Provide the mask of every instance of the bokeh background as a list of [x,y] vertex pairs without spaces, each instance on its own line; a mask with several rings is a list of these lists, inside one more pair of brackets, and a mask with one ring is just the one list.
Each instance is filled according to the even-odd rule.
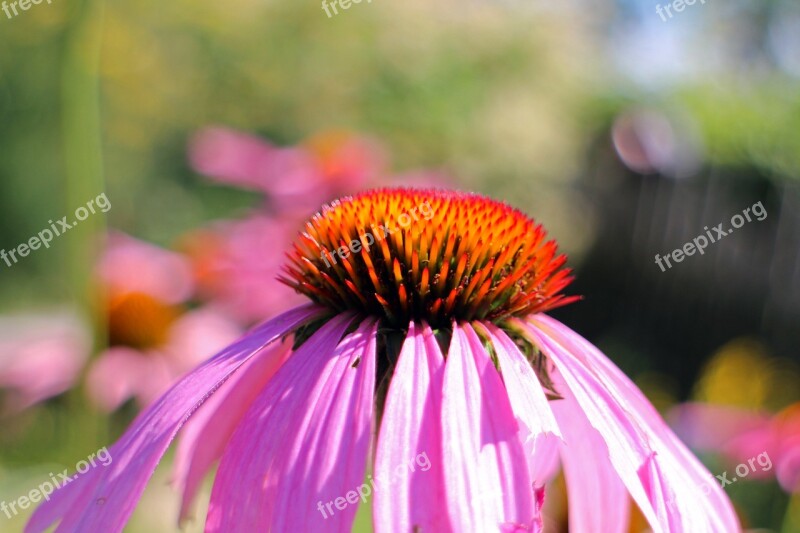
[[[327,200],[367,187],[394,184],[447,186],[484,192],[517,206],[540,221],[568,254],[578,280],[569,289],[585,299],[554,314],[606,351],[641,387],[716,475],[766,451],[774,464],[725,487],[747,528],[788,533],[800,531],[800,79],[800,5],[792,0],[700,1],[662,21],[655,0],[480,0],[432,2],[372,0],[328,18],[318,2],[279,0],[173,0],[53,0],[9,18],[0,12],[0,249],[11,250],[103,193],[111,205],[11,266],[0,261],[0,499],[9,502],[114,440],[140,409],[175,378],[252,324],[284,310],[297,297],[275,282],[286,245],[302,221]],[[170,455],[156,474],[129,526],[129,531],[177,531],[179,496],[170,486]],[[663,256],[760,201],[767,214],[664,272],[655,264],[655,253]],[[567,531],[565,494],[558,479],[548,493],[548,531]],[[0,531],[20,531],[30,509],[10,519],[0,513]],[[185,530],[201,531],[208,489]],[[369,510],[361,509],[356,528],[369,532]],[[630,531],[644,530],[642,518],[633,516]]]

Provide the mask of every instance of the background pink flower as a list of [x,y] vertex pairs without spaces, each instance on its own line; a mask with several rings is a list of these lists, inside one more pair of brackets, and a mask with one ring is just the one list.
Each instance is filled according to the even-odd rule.
[[241,332],[239,325],[226,315],[206,307],[189,311],[187,305],[194,286],[190,261],[181,255],[121,234],[112,234],[98,267],[107,319],[109,348],[101,353],[92,364],[87,377],[88,392],[93,401],[104,410],[113,411],[128,399],[135,398],[140,405],[147,405],[185,372],[236,338]]
[[299,212],[306,216],[305,211],[318,207],[322,203],[375,181],[383,172],[385,158],[378,142],[343,131],[334,131],[320,134],[297,146],[279,147],[258,137],[222,127],[202,129],[189,144],[189,160],[195,170],[220,182],[265,193],[271,208]]
[[146,294],[168,303],[178,303],[187,300],[191,295],[193,289],[192,285],[191,266],[188,260],[179,254],[129,236],[123,233],[114,231],[108,235],[106,246],[98,262],[97,273],[100,282],[106,290],[113,294],[138,293]]
[[189,235],[183,240],[182,247],[191,258],[199,297],[213,307],[244,323],[252,323],[269,318],[301,302],[302,298],[276,279],[285,258],[284,254],[300,226],[300,222],[286,217],[277,218],[256,213],[247,219],[219,222]]
[[4,389],[8,396],[0,409],[7,412],[17,412],[65,391],[74,384],[88,356],[90,347],[90,334],[85,325],[77,319],[75,313],[59,314],[23,315],[0,317],[0,389]]
[[111,411],[116,409],[129,399],[135,398],[140,406],[147,406],[162,393],[180,376],[234,340],[242,333],[237,324],[220,313],[207,309],[202,309],[183,314],[172,323],[168,330],[166,341],[159,345],[140,349],[121,345],[113,346],[104,351],[92,365],[87,378],[87,383],[90,396],[104,410]]
[[699,403],[690,403],[679,406],[671,412],[670,419],[678,434],[692,447],[704,451],[718,451],[732,464],[743,464],[766,452],[775,468],[752,469],[752,478],[775,477],[786,492],[800,492],[800,403],[795,403],[773,416],[763,412],[750,411],[739,408]]

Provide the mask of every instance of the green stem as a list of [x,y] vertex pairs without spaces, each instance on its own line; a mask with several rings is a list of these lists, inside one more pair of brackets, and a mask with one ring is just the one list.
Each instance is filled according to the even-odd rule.
[[[61,77],[61,90],[63,153],[65,168],[64,207],[69,219],[75,220],[74,211],[105,192],[103,168],[100,110],[99,66],[104,18],[104,0],[80,0],[73,4],[75,11],[66,34]],[[92,274],[99,242],[106,230],[105,216],[98,208],[95,213],[80,221],[65,235],[68,256],[66,267],[73,305],[85,316],[90,318],[91,325],[103,324],[92,284]],[[89,424],[99,440],[107,440],[106,423],[96,417],[88,417],[95,420]],[[77,387],[71,398],[73,407],[86,408],[83,387]],[[95,327],[95,350],[105,345],[105,327]],[[113,209],[114,199],[108,197]]]
[[[66,211],[73,220],[72,214],[78,208],[85,205],[104,191],[99,100],[98,66],[101,45],[103,14],[103,0],[83,0],[67,33],[62,76],[62,127],[66,182],[65,191]],[[99,212],[92,215],[72,228],[68,233],[69,269],[69,278],[72,283],[74,300],[84,309],[93,307],[88,304],[90,272],[93,262],[97,236],[104,232],[104,216]]]

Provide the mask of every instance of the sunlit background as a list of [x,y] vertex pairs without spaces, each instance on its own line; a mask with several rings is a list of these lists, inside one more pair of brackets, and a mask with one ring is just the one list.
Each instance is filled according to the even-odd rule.
[[[791,0],[698,1],[668,15],[656,0],[581,1],[481,0],[439,2],[372,0],[328,16],[317,0],[152,1],[47,0],[24,11],[0,13],[0,249],[11,251],[91,203],[95,213],[29,254],[0,264],[0,501],[15,501],[54,473],[69,469],[118,437],[137,412],[185,372],[249,327],[295,304],[300,298],[275,281],[286,248],[303,219],[331,199],[369,187],[400,184],[452,187],[484,192],[520,208],[542,222],[567,253],[578,278],[569,290],[585,299],[554,314],[606,351],[635,381],[712,471],[731,479],[738,465],[762,457],[726,488],[746,528],[788,533],[800,531],[800,209],[800,5]],[[171,453],[156,473],[129,525],[130,532],[177,531],[180,496],[171,484]],[[750,208],[751,220],[705,249],[663,269],[654,258],[670,253]],[[559,478],[547,491],[547,531],[566,531],[567,495]],[[201,531],[212,479],[208,479],[186,530]],[[10,518],[0,512],[0,531],[21,531],[30,508]],[[369,509],[361,508],[357,530],[370,531]],[[643,518],[632,516],[631,532],[645,530]]]

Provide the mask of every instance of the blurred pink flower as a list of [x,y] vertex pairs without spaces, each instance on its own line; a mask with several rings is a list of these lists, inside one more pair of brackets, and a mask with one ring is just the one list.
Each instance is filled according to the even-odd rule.
[[189,143],[189,160],[195,170],[220,182],[262,192],[267,196],[271,206],[278,210],[302,213],[336,197],[361,187],[382,173],[384,165],[383,152],[376,142],[345,132],[328,132],[312,137],[305,144],[293,147],[278,147],[260,138],[223,127],[212,127],[201,130]]
[[75,382],[88,356],[90,345],[90,335],[86,327],[74,315],[60,314],[10,316],[0,318],[0,389],[7,389],[8,396],[2,410],[8,412],[17,412],[69,389]]
[[131,398],[135,398],[143,406],[148,404],[185,372],[236,338],[241,332],[239,326],[229,317],[210,309],[187,310],[184,306],[193,293],[192,268],[188,258],[119,233],[110,235],[107,247],[98,265],[98,276],[103,289],[108,326],[109,348],[101,353],[92,364],[87,377],[88,392],[93,401],[103,409],[112,411]]
[[210,301],[212,306],[246,323],[252,323],[272,317],[301,302],[303,298],[276,280],[285,259],[284,252],[290,245],[300,226],[300,222],[284,218],[279,219],[264,215],[255,215],[243,220],[225,221],[189,235],[183,242],[183,247],[192,259],[198,292],[202,299]]
[[97,267],[99,280],[108,291],[114,293],[143,293],[168,303],[177,303],[185,301],[191,296],[192,290],[191,266],[188,260],[179,254],[165,250],[157,246],[134,238],[119,232],[110,232],[105,249]]
[[105,411],[115,410],[130,398],[135,398],[142,407],[148,405],[169,387],[175,380],[237,338],[242,332],[236,323],[222,315],[211,310],[201,309],[187,313],[175,319],[169,328],[166,341],[161,345],[139,349],[127,346],[113,346],[103,352],[92,366],[87,377],[87,384],[90,396]]
[[800,492],[800,403],[795,403],[773,416],[760,412],[755,412],[733,407],[699,403],[687,403],[672,409],[669,419],[676,431],[691,447],[701,450],[720,452],[729,462],[742,464],[766,452],[776,468],[753,470],[752,478],[774,476],[787,492]]

